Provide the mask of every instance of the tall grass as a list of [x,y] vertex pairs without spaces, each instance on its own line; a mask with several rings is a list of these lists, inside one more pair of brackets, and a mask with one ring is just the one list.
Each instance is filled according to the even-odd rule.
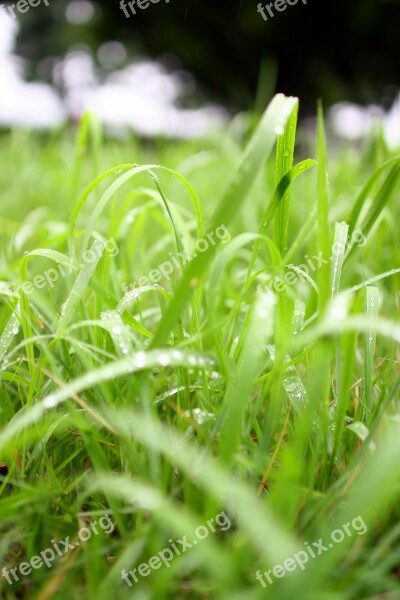
[[[235,128],[199,141],[173,144],[164,140],[142,143],[132,138],[123,144],[102,139],[100,127],[92,114],[83,119],[74,144],[69,131],[44,137],[17,130],[0,138],[1,173],[0,245],[0,561],[8,570],[42,552],[53,540],[76,539],[79,528],[109,514],[116,527],[111,535],[96,535],[48,568],[37,569],[10,585],[0,576],[0,594],[6,600],[169,598],[347,600],[400,598],[398,516],[400,429],[398,394],[398,344],[400,340],[398,278],[399,159],[386,152],[384,165],[374,163],[379,137],[366,140],[363,149],[333,148],[331,159],[320,107],[315,142],[296,149],[298,99],[275,96],[251,137]],[[230,530],[217,532],[129,587],[121,578],[121,569],[133,569],[183,536],[193,539],[195,529],[222,511],[230,518]],[[366,534],[349,536],[305,565],[262,588],[255,572],[268,572],[313,541],[330,539],[331,532],[360,516],[367,527]],[[223,226],[229,231],[230,241],[216,237],[204,252],[196,243]],[[89,262],[87,252],[113,239],[119,254],[104,252]],[[158,281],[152,272],[167,261],[174,265],[171,275]],[[50,269],[66,272],[50,285],[39,278]],[[129,284],[148,276],[155,281],[131,289]],[[24,283],[41,282],[30,294]]]

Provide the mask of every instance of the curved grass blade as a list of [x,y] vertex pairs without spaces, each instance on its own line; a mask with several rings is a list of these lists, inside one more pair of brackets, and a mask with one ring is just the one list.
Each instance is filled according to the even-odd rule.
[[94,273],[102,255],[102,249],[99,253],[97,241],[94,241],[90,252],[92,252],[94,256],[94,260],[84,262],[84,263],[73,286],[65,303],[62,311],[57,329],[57,336],[63,333],[71,320],[74,312],[86,289],[93,274]]
[[176,367],[198,368],[215,367],[215,362],[213,358],[197,352],[167,348],[167,349],[148,351],[139,351],[130,356],[115,361],[88,372],[56,391],[46,396],[41,402],[37,402],[27,410],[20,411],[0,435],[0,450],[10,443],[20,433],[28,426],[40,420],[47,411],[56,407],[73,396],[85,390],[122,376],[155,368]]
[[381,175],[387,168],[394,167],[400,163],[400,157],[396,157],[386,162],[379,167],[373,174],[369,179],[360,193],[355,202],[351,213],[349,219],[349,235],[351,236],[357,225],[358,220],[363,207],[365,203],[368,198],[371,191]]
[[[282,95],[277,95],[269,105],[257,129],[245,150],[240,166],[232,178],[215,212],[209,227],[208,231],[212,232],[222,225],[228,226],[244,203],[247,196],[264,162],[272,150],[277,133],[284,127],[297,102],[296,98],[287,98]],[[207,251],[198,255],[190,264],[179,285],[174,298],[163,317],[152,342],[152,347],[160,346],[165,343],[170,332],[174,327],[194,288],[198,286],[201,277],[216,251],[217,246],[210,246]]]
[[[114,196],[117,191],[126,183],[131,179],[139,174],[147,172],[151,174],[152,170],[160,170],[173,175],[182,183],[187,190],[195,211],[197,226],[197,234],[201,238],[203,230],[203,217],[200,202],[194,189],[184,177],[172,169],[157,165],[145,165],[135,166],[122,175],[117,178],[102,195],[100,199],[96,204],[88,222],[85,231],[83,246],[83,251],[87,248],[90,237],[95,228],[95,223],[107,204]],[[75,210],[76,217],[89,197],[92,190],[88,189],[79,202],[79,211]]]
[[[359,227],[365,237],[367,237],[370,231],[378,219],[382,211],[389,201],[395,190],[400,180],[400,160],[398,159],[392,167],[387,177],[376,194],[368,211]],[[347,261],[356,249],[358,247],[354,245],[348,250],[345,260]]]

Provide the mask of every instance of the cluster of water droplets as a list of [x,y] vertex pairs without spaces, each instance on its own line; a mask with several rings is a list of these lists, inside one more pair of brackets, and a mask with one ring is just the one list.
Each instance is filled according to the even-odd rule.
[[154,290],[158,291],[164,289],[157,284],[152,285],[136,287],[130,288],[126,290],[116,309],[119,314],[123,314],[124,311],[128,308],[131,303],[135,301],[144,293]]
[[19,319],[19,304],[13,313],[10,318],[0,338],[0,364],[6,355],[14,337],[18,334],[20,326]]
[[293,334],[296,335],[302,331],[303,332],[306,307],[304,302],[296,297],[293,316],[292,322],[293,326]]
[[131,350],[131,345],[130,332],[128,328],[124,323],[119,312],[115,310],[106,310],[101,315],[101,319],[107,327],[115,346],[117,353],[121,356],[127,356]]
[[275,316],[276,296],[270,289],[264,289],[260,287],[257,290],[257,297],[255,309],[255,318],[260,321],[260,326],[258,329],[261,339],[259,341],[264,342],[273,335],[274,329]]
[[[305,408],[309,401],[307,391],[294,365],[288,364],[292,362],[290,355],[285,355],[284,361],[287,365],[282,382],[283,387],[292,406],[299,412]],[[268,344],[267,349],[269,356],[272,361],[275,361],[275,346]]]
[[326,322],[336,323],[342,321],[347,317],[349,310],[351,299],[352,296],[350,292],[342,292],[341,294],[335,295],[330,304],[327,311],[325,318]]
[[137,352],[133,357],[134,367],[138,369],[146,368],[146,367],[158,365],[162,367],[189,366],[199,368],[205,368],[212,367],[216,364],[213,359],[207,356],[187,351],[183,351],[176,349],[168,349],[164,350],[153,350],[148,352],[142,351]]
[[215,414],[206,411],[198,407],[191,409],[184,412],[183,415],[187,418],[191,419],[193,421],[198,425],[202,425],[207,422],[215,418]]
[[348,236],[349,226],[344,222],[342,223],[337,223],[336,225],[334,242],[332,250],[331,265],[331,295],[333,296],[338,293],[341,273]]

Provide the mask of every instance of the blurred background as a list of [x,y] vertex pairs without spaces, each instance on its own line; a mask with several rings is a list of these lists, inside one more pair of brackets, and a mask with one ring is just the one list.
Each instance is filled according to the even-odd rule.
[[331,122],[338,135],[355,139],[364,135],[378,119],[384,121],[389,144],[396,145],[400,139],[400,124],[397,100],[400,72],[399,0],[310,0],[304,5],[302,0],[265,22],[257,10],[257,0],[162,0],[126,17],[118,0],[48,0],[49,7],[42,0],[40,5],[12,19],[0,13],[0,127],[23,125],[49,128],[76,121],[88,107],[97,112],[110,132],[122,136],[127,127],[144,136],[163,135],[182,137],[194,137],[225,123],[229,116],[241,111],[261,111],[275,91],[300,96],[303,118],[315,113],[316,99],[321,97],[326,107],[333,107]]

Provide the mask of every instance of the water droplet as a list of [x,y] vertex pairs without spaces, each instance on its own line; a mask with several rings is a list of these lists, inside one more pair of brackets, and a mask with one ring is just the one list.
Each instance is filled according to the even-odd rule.
[[54,395],[50,395],[43,399],[43,406],[48,409],[55,408],[53,407],[57,406],[57,401],[55,396]]
[[292,382],[285,384],[285,390],[288,392],[296,392],[297,390],[297,383],[293,382]]
[[188,418],[190,418],[193,420],[199,425],[201,425],[206,422],[213,418],[215,415],[212,413],[207,412],[199,408],[194,408],[194,409],[186,411],[182,414]]
[[159,363],[163,366],[167,366],[169,365],[171,361],[169,356],[166,354],[160,354],[158,358]]
[[137,368],[141,368],[145,366],[146,364],[146,353],[142,351],[139,351],[135,356],[135,364]]
[[183,356],[184,356],[182,352],[178,350],[173,350],[171,354],[171,355],[174,360],[178,361],[182,360]]

